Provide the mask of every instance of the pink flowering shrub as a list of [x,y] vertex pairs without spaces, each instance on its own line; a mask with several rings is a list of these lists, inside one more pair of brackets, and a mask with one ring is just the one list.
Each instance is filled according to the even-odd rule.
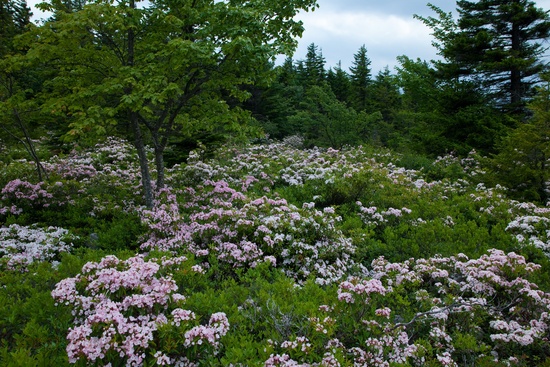
[[177,196],[166,191],[164,197],[154,210],[142,212],[144,222],[150,229],[149,238],[140,246],[145,250],[164,250],[190,252],[198,258],[206,259],[212,255],[221,263],[226,264],[233,268],[253,266],[260,262],[268,262],[283,269],[286,274],[298,280],[303,280],[311,275],[321,284],[335,282],[347,274],[355,265],[352,259],[354,248],[351,243],[336,227],[339,218],[332,208],[326,208],[322,211],[315,209],[314,203],[306,203],[301,209],[280,198],[272,199],[265,196],[254,199],[232,188],[224,181],[213,182],[208,181],[194,189],[188,188]]
[[83,266],[81,274],[74,277],[65,279],[58,283],[52,292],[52,296],[57,302],[71,307],[75,326],[69,329],[67,351],[70,363],[83,361],[87,364],[123,363],[128,366],[163,365],[193,366],[203,358],[216,353],[219,345],[219,339],[229,331],[229,323],[224,313],[214,313],[207,324],[199,324],[195,313],[181,308],[185,301],[185,296],[177,292],[178,288],[169,271],[178,271],[186,261],[186,257],[151,259],[146,260],[143,256],[135,256],[123,261],[112,255],[105,257],[99,262],[90,262]]
[[332,149],[325,150],[318,148],[303,150],[281,142],[272,142],[264,145],[250,145],[241,150],[223,149],[218,152],[219,160],[203,160],[197,152],[191,154],[187,165],[179,171],[173,170],[178,182],[183,182],[187,185],[199,183],[209,180],[213,181],[222,180],[227,182],[234,187],[242,182],[243,177],[254,177],[257,181],[253,184],[261,191],[269,192],[274,185],[293,186],[301,186],[310,181],[331,182],[336,178],[376,165],[376,161],[361,148],[350,148],[341,151]]
[[372,366],[411,365],[417,366],[432,365],[452,366],[491,363],[497,365],[530,365],[546,357],[548,338],[550,334],[550,293],[543,292],[533,283],[527,280],[531,273],[539,269],[539,265],[526,262],[524,257],[513,253],[506,254],[495,249],[478,259],[470,259],[462,254],[446,258],[414,259],[401,263],[391,263],[381,257],[372,263],[372,277],[351,277],[339,284],[336,301],[329,305],[320,306],[318,315],[310,318],[311,328],[306,335],[280,342],[270,341],[265,349],[270,355],[264,366],[289,366],[296,365],[321,366],[365,365]]
[[0,201],[0,216],[5,215],[19,215],[23,213],[35,216],[41,211],[46,211],[51,210],[55,211],[62,207],[69,205],[74,205],[77,197],[84,194],[82,184],[76,180],[69,180],[42,182],[35,184],[25,181],[19,179],[15,179],[7,183],[1,192]]
[[54,175],[63,179],[68,180],[72,179],[81,181],[90,179],[97,175],[97,169],[92,164],[92,162],[83,155],[73,151],[69,156],[63,158],[56,156],[43,164],[50,175]]
[[49,261],[56,264],[59,259],[59,254],[65,252],[70,252],[72,248],[72,243],[77,237],[70,234],[68,230],[56,227],[40,228],[36,226],[22,226],[13,224],[8,227],[4,227],[0,228],[0,269],[19,270],[25,271],[32,262]]
[[[40,222],[73,229],[82,236],[76,254],[59,256],[67,239],[42,241],[22,232],[7,238],[0,291],[0,360],[6,364],[42,365],[75,363],[80,365],[281,366],[474,366],[531,366],[548,364],[548,261],[543,252],[548,246],[550,208],[508,200],[506,190],[475,183],[485,176],[474,158],[443,157],[432,164],[400,166],[400,156],[368,147],[299,150],[294,144],[272,142],[241,148],[225,147],[208,161],[203,153],[191,153],[188,163],[166,168],[166,188],[159,191],[154,209],[142,208],[140,173],[134,148],[126,141],[111,138],[92,149],[72,152],[43,162],[50,178],[39,185],[31,184],[32,168],[0,170],[6,192],[0,194],[0,225]],[[87,259],[98,260],[107,251],[132,251],[139,247],[143,253],[124,261],[111,255],[82,267]],[[8,265],[21,270],[31,261],[54,261],[62,259],[60,266],[38,265],[28,272],[9,271]],[[60,324],[55,318],[69,309],[75,320],[69,328],[66,351],[63,342],[70,316]],[[518,254],[492,250],[480,257],[491,246],[517,252],[541,264],[544,271]],[[32,290],[33,286],[47,292],[58,282],[52,299]],[[153,259],[159,249],[171,257]]]
[[16,179],[7,183],[0,192],[3,205],[0,209],[0,215],[12,214],[17,215],[26,210],[47,207],[50,205],[50,201],[54,196],[44,188],[44,182],[33,184],[29,182],[18,179]]

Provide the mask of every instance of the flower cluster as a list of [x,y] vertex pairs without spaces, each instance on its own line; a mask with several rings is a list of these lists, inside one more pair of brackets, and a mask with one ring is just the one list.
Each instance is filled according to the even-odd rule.
[[[255,266],[259,262],[268,262],[274,266],[280,264],[288,275],[300,280],[307,278],[310,274],[316,275],[318,283],[334,282],[342,278],[354,264],[351,258],[354,251],[351,241],[335,228],[339,218],[330,207],[322,211],[315,209],[313,202],[306,204],[301,209],[289,204],[283,199],[271,199],[265,196],[253,199],[232,188],[224,181],[213,182],[208,180],[205,184],[194,189],[189,188],[178,196],[165,190],[164,200],[151,211],[142,211],[143,219],[150,229],[149,238],[141,245],[144,250],[154,249],[178,251],[189,251],[199,258],[207,259],[208,255],[214,254],[218,260],[233,267]],[[183,200],[184,205],[178,205],[177,200]]]
[[380,210],[375,206],[370,207],[366,207],[359,201],[357,201],[356,204],[359,208],[359,215],[363,222],[367,225],[378,226],[382,224],[387,223],[401,217],[405,214],[409,214],[413,211],[407,208],[397,209],[391,207],[386,210]]
[[14,214],[19,214],[25,209],[41,207],[46,207],[50,205],[50,200],[54,196],[44,188],[44,183],[42,182],[35,184],[25,181],[19,179],[15,179],[7,183],[1,192],[1,200],[6,203],[11,203],[10,207],[6,206],[0,208],[0,215],[4,215],[9,213]]
[[77,237],[70,235],[68,230],[61,228],[53,227],[49,227],[45,229],[34,226],[22,226],[13,224],[8,227],[0,228],[0,265],[11,270],[26,270],[31,263],[41,261],[51,261],[55,265],[55,261],[61,252],[70,252],[72,248],[72,243]]
[[[67,278],[58,283],[52,293],[52,297],[58,302],[72,307],[75,326],[69,330],[67,351],[71,364],[83,359],[88,363],[109,362],[115,360],[122,360],[129,366],[138,366],[149,365],[151,356],[161,365],[189,365],[189,358],[200,359],[200,352],[182,359],[182,351],[190,347],[199,346],[210,347],[209,352],[216,351],[219,339],[227,333],[229,326],[226,316],[222,313],[213,314],[208,325],[195,325],[196,319],[194,312],[177,307],[185,301],[185,296],[176,292],[178,287],[167,271],[176,271],[186,261],[186,257],[154,259],[145,260],[144,256],[136,256],[123,261],[110,254],[97,263],[89,262],[82,269],[82,273],[72,278]],[[180,350],[153,350],[159,343],[159,330],[164,328],[178,334],[183,332],[185,337]]]
[[[304,365],[312,366],[353,365],[386,366],[394,364],[406,364],[421,366],[431,363],[447,366],[458,366],[466,361],[473,366],[489,356],[492,362],[509,361],[522,353],[522,348],[545,344],[550,330],[550,294],[537,289],[536,285],[525,278],[538,269],[539,265],[529,263],[520,255],[493,250],[477,259],[470,259],[464,255],[413,260],[400,263],[392,263],[380,258],[373,262],[371,278],[351,277],[339,284],[337,300],[334,304],[321,306],[318,310],[326,316],[310,318],[313,328],[304,336],[278,343],[271,341],[266,349],[271,353],[265,366],[281,366]],[[461,342],[465,337],[474,340],[477,354],[463,348]],[[480,320],[486,323],[486,328],[478,327]],[[327,365],[328,359],[336,362]]]
[[509,223],[506,230],[515,235],[518,242],[525,245],[530,244],[544,251],[548,257],[550,254],[550,218],[539,215],[525,215],[523,216],[519,216]]

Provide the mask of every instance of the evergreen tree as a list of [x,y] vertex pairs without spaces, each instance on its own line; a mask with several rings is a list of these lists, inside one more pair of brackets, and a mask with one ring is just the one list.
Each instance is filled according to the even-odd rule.
[[278,69],[278,74],[277,81],[284,85],[296,85],[298,81],[297,69],[292,58],[293,57],[287,57],[283,63]]
[[351,88],[352,96],[351,95],[352,105],[359,111],[363,111],[367,110],[369,94],[369,86],[371,82],[371,70],[370,68],[371,62],[367,55],[367,50],[364,44],[362,45],[359,50],[354,56],[354,60],[350,69]]
[[550,74],[546,73],[541,76],[545,83],[538,88],[538,93],[528,107],[533,113],[532,118],[511,132],[498,145],[498,154],[492,158],[492,167],[498,182],[508,187],[511,191],[512,196],[522,200],[534,200],[546,205],[550,197],[550,90]]
[[325,60],[322,54],[322,50],[319,50],[318,46],[311,42],[307,49],[306,58],[301,65],[303,68],[303,75],[302,79],[304,80],[305,84],[309,86],[314,85],[320,85],[323,80],[325,80]]
[[[51,0],[49,5],[47,5],[47,11],[53,13],[49,20],[53,21],[62,19],[63,14],[77,12],[83,9],[86,4],[92,1],[88,0]],[[43,5],[39,4],[38,5],[39,8],[43,9]],[[131,1],[131,0],[127,2],[129,6]]]
[[341,62],[339,62],[337,66],[330,69],[327,74],[327,80],[334,94],[339,101],[345,103],[349,101],[350,87],[351,86],[350,81],[349,75],[343,70],[341,66]]
[[27,5],[25,0],[0,0],[0,58],[12,51],[13,38],[17,35],[23,33],[26,27],[30,22],[30,18],[32,14],[30,9]]
[[499,136],[505,132],[502,116],[489,105],[475,85],[470,85],[466,82],[455,82],[441,79],[440,75],[433,65],[421,60],[414,61],[402,55],[399,59],[401,65],[398,69],[399,84],[403,92],[402,97],[403,109],[398,115],[394,124],[395,128],[407,138],[415,151],[434,156],[447,153],[452,151],[463,156],[473,149],[486,153],[491,151]]
[[550,36],[550,20],[548,13],[536,7],[534,1],[524,0],[485,0],[473,1],[457,0],[459,18],[457,22],[453,21],[451,15],[434,6],[430,5],[439,15],[439,19],[418,17],[434,30],[434,35],[438,41],[437,45],[445,61],[439,68],[449,79],[453,78],[479,82],[484,90],[488,93],[495,104],[508,111],[522,112],[526,102],[533,94],[533,85],[538,82],[537,74],[545,68],[539,59],[545,50],[541,42]]
[[254,116],[260,123],[264,131],[272,138],[281,139],[289,135],[299,134],[301,131],[299,126],[295,126],[288,117],[295,115],[301,101],[303,100],[304,88],[300,83],[297,68],[292,58],[287,57],[282,65],[275,67],[276,79],[271,85],[264,90],[258,103],[262,115],[258,116],[258,110],[252,111]]
[[386,122],[393,122],[396,114],[401,106],[401,95],[396,77],[390,73],[390,72],[387,66],[384,70],[380,70],[372,84],[371,90],[370,103],[374,111],[379,111]]

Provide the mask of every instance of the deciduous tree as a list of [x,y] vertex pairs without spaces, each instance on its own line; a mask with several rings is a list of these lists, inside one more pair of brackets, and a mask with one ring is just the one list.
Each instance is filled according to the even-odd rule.
[[[228,98],[243,100],[249,95],[241,86],[270,80],[271,76],[265,72],[264,64],[279,54],[290,54],[296,46],[295,37],[300,36],[303,30],[302,23],[293,19],[299,10],[314,10],[316,0],[294,0],[282,2],[268,2],[261,0],[153,0],[138,7],[133,0],[108,1],[98,0],[75,12],[58,12],[56,18],[40,27],[28,38],[28,60],[40,64],[47,63],[56,67],[59,73],[48,83],[46,110],[54,112],[70,119],[72,135],[104,134],[109,127],[123,123],[130,127],[139,154],[146,205],[153,205],[153,187],[149,178],[149,166],[144,147],[149,141],[154,149],[157,188],[164,186],[164,165],[163,154],[172,137],[178,134],[190,133],[198,129],[231,130],[251,117],[239,108],[231,109],[226,102]],[[54,1],[40,5],[44,10],[55,11],[64,4]]]
[[29,123],[30,115],[35,113],[38,107],[32,102],[26,100],[26,95],[33,89],[33,78],[28,70],[24,70],[16,60],[19,58],[18,49],[15,45],[15,38],[25,32],[30,23],[31,11],[24,0],[0,0],[0,130],[6,140],[15,142],[22,145],[29,154],[35,165],[38,178],[41,181],[45,172],[42,166],[34,144]]

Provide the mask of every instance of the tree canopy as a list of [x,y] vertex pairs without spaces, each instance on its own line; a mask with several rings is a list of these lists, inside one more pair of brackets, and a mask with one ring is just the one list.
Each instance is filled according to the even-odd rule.
[[438,65],[441,72],[449,79],[458,78],[477,81],[491,97],[495,104],[506,110],[518,112],[523,111],[529,98],[533,96],[533,87],[539,80],[537,76],[544,68],[540,58],[546,50],[542,42],[550,36],[550,18],[547,12],[537,7],[535,2],[527,0],[484,0],[474,1],[458,0],[457,7],[459,18],[455,21],[452,15],[431,4],[428,5],[437,13],[438,18],[416,16],[434,30],[435,44],[444,60]]
[[44,108],[68,120],[70,127],[69,135],[102,134],[109,129],[124,124],[130,128],[140,157],[147,204],[152,205],[152,188],[149,183],[149,170],[144,146],[147,138],[151,140],[155,155],[158,188],[163,186],[163,153],[173,136],[203,129],[234,130],[239,123],[248,118],[240,108],[229,108],[228,99],[244,100],[249,96],[243,86],[267,81],[271,78],[263,66],[280,54],[291,54],[296,46],[295,37],[302,35],[303,27],[294,17],[299,10],[314,10],[316,0],[298,0],[282,2],[267,2],[259,0],[210,1],[206,0],[154,0],[138,8],[133,0],[116,2],[100,0],[87,3],[78,11],[64,11],[66,4],[55,1],[41,4],[41,8],[56,13],[55,17],[26,35],[28,50],[25,61],[31,64],[54,68],[58,71],[43,93]]

